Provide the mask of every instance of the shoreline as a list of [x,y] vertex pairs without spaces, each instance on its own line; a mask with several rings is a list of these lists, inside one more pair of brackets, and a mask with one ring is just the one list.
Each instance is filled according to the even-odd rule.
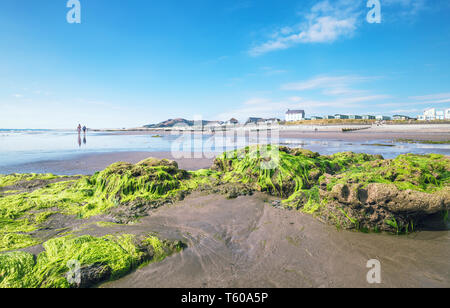
[[237,125],[233,127],[227,126],[210,126],[199,127],[193,126],[171,127],[149,128],[142,127],[119,129],[89,129],[90,131],[97,132],[139,133],[172,132],[193,132],[230,131],[236,131],[261,129],[278,129],[281,131],[315,131],[316,129],[319,131],[328,131],[341,132],[343,128],[348,127],[353,128],[358,127],[368,129],[371,131],[399,131],[420,132],[426,130],[436,132],[445,132],[450,133],[450,123],[426,123],[404,124],[400,123],[396,124],[385,124],[381,125],[360,123],[345,123],[319,124],[305,122],[305,123],[285,125],[285,124],[280,125],[276,124],[275,125],[265,124],[257,125],[253,124],[245,125]]
[[[317,131],[315,126],[311,127],[287,129],[281,128],[279,131],[279,138],[286,138],[322,139],[331,140],[364,140],[368,141],[373,140],[393,140],[404,139],[440,141],[450,141],[450,125],[443,127],[434,127],[426,129],[422,127],[412,128],[400,127],[396,129],[391,129],[394,127],[373,127],[364,130],[349,132],[342,132],[342,127],[322,127]],[[190,134],[214,135],[227,134],[239,134],[248,133],[249,131],[256,132],[254,129],[244,131],[238,130],[216,131],[218,132],[188,130],[184,131],[176,130],[157,130],[153,129],[145,130],[127,130],[105,131],[96,131],[99,132],[107,132],[116,135],[139,135],[160,136]]]

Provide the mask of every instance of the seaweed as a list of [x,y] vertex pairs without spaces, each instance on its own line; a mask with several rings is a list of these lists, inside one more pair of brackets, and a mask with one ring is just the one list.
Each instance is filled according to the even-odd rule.
[[[164,242],[152,236],[137,246],[135,236],[127,234],[117,236],[110,235],[98,238],[88,235],[77,237],[70,236],[52,239],[43,244],[44,251],[35,257],[31,253],[21,252],[15,252],[0,254],[0,288],[52,288],[87,287],[99,282],[118,279],[145,262],[156,262],[160,261],[172,253],[180,250],[182,246],[177,243],[171,246]],[[151,256],[142,248],[153,249],[159,253]],[[79,280],[69,278],[73,274],[78,274]],[[79,271],[74,273],[70,271]]]

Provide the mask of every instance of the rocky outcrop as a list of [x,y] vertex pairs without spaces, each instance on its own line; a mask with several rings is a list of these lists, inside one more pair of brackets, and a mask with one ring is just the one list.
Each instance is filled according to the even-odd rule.
[[401,190],[392,184],[383,184],[373,183],[365,187],[360,184],[338,184],[333,187],[332,191],[320,190],[322,200],[327,200],[326,206],[321,207],[317,215],[326,221],[347,229],[357,228],[363,230],[388,231],[392,231],[397,233],[414,231],[428,216],[442,211],[446,211],[450,209],[450,188],[446,187],[441,190],[434,193],[429,193],[410,190]]
[[379,231],[408,232],[415,228],[427,217],[433,214],[449,210],[450,190],[450,158],[442,155],[401,155],[395,159],[386,160],[380,155],[359,154],[348,152],[325,156],[303,149],[292,149],[285,147],[261,146],[247,148],[225,154],[217,158],[212,169],[223,173],[223,180],[233,183],[245,183],[254,189],[287,198],[284,202],[286,207],[294,208],[314,215],[323,221],[333,224],[341,228]]

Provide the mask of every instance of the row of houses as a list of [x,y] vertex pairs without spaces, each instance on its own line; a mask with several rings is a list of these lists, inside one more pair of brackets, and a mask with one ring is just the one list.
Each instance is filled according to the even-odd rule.
[[389,121],[393,120],[396,121],[401,121],[416,120],[423,121],[446,120],[450,120],[450,109],[443,109],[439,110],[435,108],[432,108],[425,110],[423,115],[420,115],[416,118],[411,117],[404,115],[385,116],[383,115],[351,115],[339,114],[323,116],[324,117],[317,116],[313,116],[309,118],[306,118],[304,110],[287,110],[285,118],[286,122],[292,122],[308,120],[338,119],[361,120],[366,120]]
[[[374,120],[385,121],[393,119],[389,116],[377,115],[346,115],[342,114],[328,115],[323,117],[317,116],[313,116],[310,118],[306,118],[304,110],[287,110],[285,118],[286,122],[293,122],[306,120],[339,119],[350,119],[354,120],[358,119],[365,120]],[[392,118],[395,120],[399,120],[408,119],[410,118],[406,116],[397,115]]]
[[[343,114],[327,115],[322,117],[318,116],[314,116],[307,118],[304,110],[289,110],[286,112],[285,119],[286,122],[293,122],[309,120],[329,120],[333,119],[348,120],[358,120],[395,121],[400,121],[417,120],[422,121],[445,120],[450,120],[450,109],[439,110],[435,108],[431,108],[424,111],[424,114],[414,118],[404,115],[385,116],[383,115],[347,115]],[[267,119],[256,117],[250,117],[245,123],[245,125],[253,125],[272,124],[281,122],[281,120],[277,118],[271,118]],[[211,128],[221,126],[234,126],[240,124],[238,120],[233,118],[225,122],[216,121],[218,122],[210,122],[204,126]]]

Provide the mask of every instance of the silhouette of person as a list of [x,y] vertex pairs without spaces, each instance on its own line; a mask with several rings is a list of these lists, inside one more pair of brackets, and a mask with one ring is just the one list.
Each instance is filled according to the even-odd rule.
[[79,124],[77,128],[78,134],[82,133],[81,132],[81,124]]
[[78,144],[80,148],[81,146],[81,136],[82,135],[78,134]]

